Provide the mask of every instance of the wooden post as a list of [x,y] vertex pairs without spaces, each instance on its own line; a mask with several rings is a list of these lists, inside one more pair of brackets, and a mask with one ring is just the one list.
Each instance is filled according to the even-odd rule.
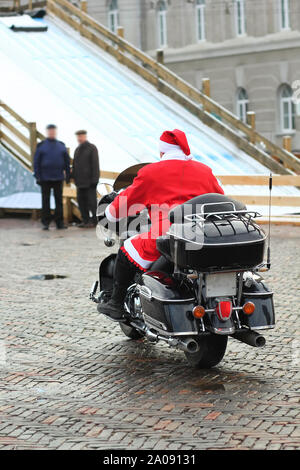
[[156,61],[161,64],[164,64],[164,51],[162,49],[158,49],[156,52]]
[[[210,98],[210,79],[208,78],[203,78],[202,81],[202,93],[209,98]],[[208,110],[204,103],[203,107],[204,111],[208,111]]]
[[64,222],[66,225],[71,221],[72,217],[72,213],[71,200],[69,197],[63,196],[63,214]]
[[82,12],[87,13],[87,0],[81,0],[80,7],[80,8]]
[[20,0],[14,0],[14,3],[12,9],[15,10],[20,10]]
[[284,136],[283,139],[283,149],[289,152],[290,153],[292,153],[292,140],[291,136]]
[[202,81],[202,93],[208,97],[210,97],[210,79],[208,78],[203,78]]
[[29,133],[30,149],[31,161],[33,167],[33,159],[36,148],[37,142],[37,134],[36,123],[34,122],[30,122],[29,125]]
[[[80,8],[83,13],[87,13],[87,1],[85,0],[81,0],[80,7]],[[80,34],[84,36],[84,30],[83,32],[84,26],[84,22],[82,18],[80,18],[80,25],[79,30]]]
[[40,210],[34,209],[32,210],[31,219],[35,221],[38,220],[40,214]]
[[256,142],[255,134],[256,124],[256,116],[255,112],[251,111],[248,111],[247,114],[247,123],[251,128],[253,132],[251,134],[250,140],[252,144],[255,144]]
[[124,27],[120,26],[118,26],[117,30],[117,34],[120,38],[124,38]]
[[28,6],[29,10],[32,10],[33,9],[32,0],[29,0],[28,2]]
[[[123,55],[124,51],[123,44],[117,41],[117,48],[119,53],[117,58],[120,63],[123,63]],[[117,28],[117,34],[118,38],[124,39],[124,27],[120,26],[118,27]]]

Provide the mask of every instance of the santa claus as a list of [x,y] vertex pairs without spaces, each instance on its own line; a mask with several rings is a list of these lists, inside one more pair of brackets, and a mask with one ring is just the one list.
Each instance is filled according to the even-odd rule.
[[161,135],[159,143],[160,161],[145,166],[138,173],[131,186],[122,192],[118,196],[107,208],[105,213],[107,218],[110,222],[116,222],[127,216],[134,215],[142,209],[147,207],[151,223],[150,232],[136,235],[126,240],[120,249],[117,256],[114,273],[114,285],[111,299],[107,304],[98,304],[98,310],[116,320],[122,320],[124,316],[124,301],[128,286],[133,283],[136,272],[144,272],[150,269],[152,263],[161,256],[156,246],[156,239],[167,232],[170,225],[168,214],[172,208],[189,200],[199,195],[210,193],[224,193],[212,171],[209,167],[193,159],[185,133],[177,129],[171,131],[166,131]]

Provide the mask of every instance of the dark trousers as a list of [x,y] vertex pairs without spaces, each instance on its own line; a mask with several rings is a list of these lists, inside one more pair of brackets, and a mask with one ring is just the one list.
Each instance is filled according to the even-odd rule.
[[[95,223],[97,222],[96,214],[97,208],[97,199],[96,186],[92,186],[87,188],[77,188],[77,199],[82,218],[83,222],[86,223],[92,222]],[[90,218],[90,211],[92,215]]]
[[112,296],[112,300],[118,303],[123,303],[129,286],[134,283],[135,277],[138,274],[142,274],[142,272],[129,260],[121,249],[119,249],[116,260],[114,268],[114,280]]
[[50,208],[50,201],[51,189],[53,189],[55,201],[55,208],[54,219],[57,226],[63,224],[63,181],[41,181],[42,205],[42,223],[47,226],[50,224],[52,218]]

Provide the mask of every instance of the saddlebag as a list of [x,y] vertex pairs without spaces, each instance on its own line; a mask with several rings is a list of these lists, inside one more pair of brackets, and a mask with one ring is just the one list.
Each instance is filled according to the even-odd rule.
[[112,291],[113,285],[113,278],[114,268],[116,260],[117,255],[115,254],[111,254],[102,261],[99,268],[99,273],[100,291]]
[[192,314],[196,301],[190,289],[184,284],[180,284],[166,274],[158,271],[153,271],[142,275],[139,287],[142,308],[147,326],[154,329],[158,332],[172,336],[181,335],[196,335],[198,331],[196,323]]
[[273,300],[273,292],[270,291],[263,281],[257,281],[253,280],[251,286],[249,287],[244,286],[243,290],[242,299],[242,304],[249,302],[253,302],[255,306],[255,309],[252,315],[247,315],[243,312],[239,313],[239,317],[243,325],[247,326],[251,329],[267,329],[275,327],[275,314]]

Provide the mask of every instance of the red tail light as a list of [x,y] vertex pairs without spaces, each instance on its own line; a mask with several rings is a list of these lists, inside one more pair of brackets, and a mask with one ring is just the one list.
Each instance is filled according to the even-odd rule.
[[219,319],[219,320],[223,321],[227,321],[231,316],[232,312],[232,303],[233,302],[225,300],[227,301],[220,301],[217,306],[216,308],[216,312]]

